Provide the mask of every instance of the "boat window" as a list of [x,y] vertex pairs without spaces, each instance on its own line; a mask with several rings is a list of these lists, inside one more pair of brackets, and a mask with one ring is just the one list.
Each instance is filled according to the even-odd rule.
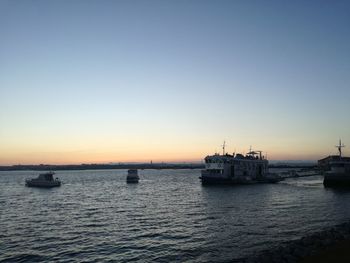
[[331,166],[336,167],[344,167],[344,164],[340,163],[336,163],[338,164],[334,164]]

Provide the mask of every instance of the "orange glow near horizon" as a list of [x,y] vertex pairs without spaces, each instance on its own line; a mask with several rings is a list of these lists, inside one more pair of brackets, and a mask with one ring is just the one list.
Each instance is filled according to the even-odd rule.
[[[30,132],[16,134],[17,130],[8,135],[6,140],[0,138],[0,165],[33,164],[72,164],[95,163],[143,162],[148,163],[152,160],[154,162],[201,162],[205,156],[217,153],[222,153],[222,140],[212,139],[219,137],[224,138],[225,134],[217,136],[210,135],[208,130],[201,132],[171,127],[172,129],[165,130],[160,127],[146,127],[141,131],[137,129],[130,129],[131,132],[121,131],[115,128],[95,130],[85,128],[61,130],[59,134],[55,131],[49,130],[45,132],[34,130],[29,130]],[[338,142],[331,136],[308,137],[292,136],[284,133],[284,137],[278,137],[279,133],[262,135],[258,137],[254,134],[232,130],[230,139],[226,137],[226,152],[231,154],[235,152],[244,154],[248,152],[251,144],[253,150],[261,150],[268,160],[308,160],[315,161],[331,154],[338,154],[334,145]],[[344,148],[344,156],[349,152],[348,148]],[[80,133],[80,130],[85,130],[85,133]]]
[[[65,151],[58,149],[55,151],[44,150],[38,151],[14,151],[0,152],[0,165],[15,165],[19,164],[26,165],[32,164],[36,165],[41,164],[56,164],[60,165],[67,164],[98,163],[140,162],[149,163],[150,161],[157,162],[201,162],[206,155],[210,155],[216,152],[222,153],[222,151],[208,149],[208,146],[201,149],[194,150],[189,148],[169,148],[169,151],[162,148],[157,149],[153,147],[149,149],[143,148],[137,150],[123,149],[119,151],[114,151],[106,149],[98,151],[94,150],[77,150]],[[288,150],[274,149],[272,148],[268,151],[262,152],[265,157],[267,152],[267,160],[306,160],[315,161],[331,154],[336,154],[336,151],[330,152],[325,151],[321,152],[296,150],[292,150],[290,146]],[[236,150],[237,153],[245,153],[249,150]],[[233,153],[231,149],[227,149],[227,153]]]

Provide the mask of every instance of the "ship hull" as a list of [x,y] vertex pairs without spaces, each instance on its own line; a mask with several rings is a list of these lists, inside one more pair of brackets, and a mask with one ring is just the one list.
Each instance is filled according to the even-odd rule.
[[139,182],[139,179],[137,178],[127,178],[127,183],[134,183],[134,184]]
[[26,184],[27,187],[31,187],[48,188],[57,187],[61,186],[61,183],[59,182],[54,182],[50,183],[44,182],[37,182],[27,181]]
[[201,176],[200,178],[203,185],[236,185],[253,184],[272,183],[276,183],[284,179],[281,178],[260,178],[255,180],[247,179],[241,178],[243,179],[239,179],[219,177]]
[[200,178],[203,185],[228,185],[245,184],[249,184],[248,181],[238,180],[233,180],[226,178],[215,178],[211,177],[201,176]]
[[325,187],[350,187],[350,174],[326,174],[324,177],[323,183]]

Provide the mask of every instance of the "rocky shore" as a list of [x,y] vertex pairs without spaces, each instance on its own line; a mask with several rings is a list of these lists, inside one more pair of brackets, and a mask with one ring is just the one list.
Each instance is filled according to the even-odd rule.
[[259,254],[245,260],[243,261],[246,263],[279,263],[283,262],[290,263],[302,262],[306,263],[313,262],[349,262],[350,256],[350,221],[313,234],[285,244],[275,249],[263,251]]

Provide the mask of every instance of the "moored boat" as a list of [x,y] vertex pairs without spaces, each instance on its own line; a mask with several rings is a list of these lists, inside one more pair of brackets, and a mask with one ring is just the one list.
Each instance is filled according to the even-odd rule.
[[139,181],[138,170],[136,169],[129,169],[128,172],[127,179],[127,183],[138,183]]
[[201,178],[202,184],[243,184],[266,183],[276,183],[284,179],[278,175],[269,173],[268,168],[268,160],[263,156],[261,151],[254,151],[250,150],[246,155],[240,154],[232,154],[225,153],[225,144],[224,142],[222,155],[218,154],[210,155],[205,157],[205,169],[201,171]]
[[41,187],[45,188],[56,187],[61,186],[61,182],[58,178],[54,178],[53,175],[56,173],[52,172],[46,172],[48,173],[39,174],[38,178],[26,179],[25,184],[26,186],[31,187]]
[[330,156],[319,161],[319,163],[323,164],[326,169],[324,174],[324,178],[323,183],[325,187],[350,187],[350,157],[342,157],[342,148],[346,146],[342,144],[340,139],[338,146],[335,146],[338,148],[339,154],[338,156]]

